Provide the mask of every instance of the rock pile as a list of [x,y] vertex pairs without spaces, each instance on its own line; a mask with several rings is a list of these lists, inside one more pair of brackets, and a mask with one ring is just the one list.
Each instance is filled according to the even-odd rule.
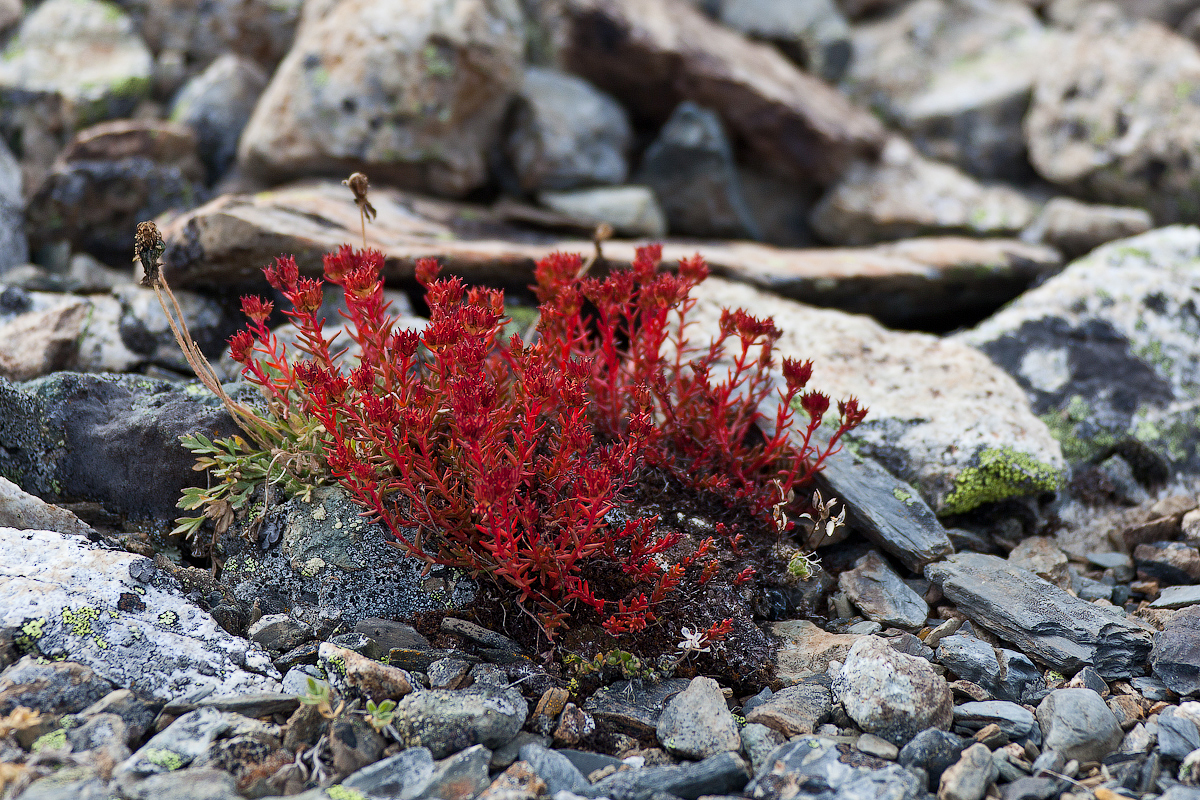
[[[23,800],[282,797],[429,800],[660,800],[739,797],[761,800],[1200,800],[1200,227],[1200,3],[1195,0],[402,0],[51,0],[29,5],[0,0],[0,652],[0,795]],[[561,648],[610,658],[592,671],[473,621],[492,586],[402,554],[335,484],[263,504],[204,544],[170,533],[181,489],[204,483],[179,435],[232,436],[234,422],[192,378],[156,299],[129,267],[136,223],[157,217],[166,237],[163,266],[195,342],[244,401],[254,399],[226,351],[242,290],[265,291],[259,268],[283,252],[315,276],[323,254],[365,234],[342,179],[354,169],[369,173],[376,216],[364,238],[384,254],[390,306],[405,328],[423,328],[413,265],[428,256],[469,281],[507,287],[513,319],[534,319],[526,291],[537,260],[558,249],[592,253],[597,225],[614,229],[601,250],[610,266],[630,262],[643,237],[665,240],[666,262],[701,251],[716,275],[696,289],[695,338],[711,336],[725,307],[741,306],[781,327],[778,356],[814,360],[813,384],[872,409],[812,487],[846,508],[846,527],[819,544],[820,565],[739,595],[749,636],[770,644],[754,674],[697,675],[698,649],[684,641],[665,664],[635,664],[601,629],[571,631]]]

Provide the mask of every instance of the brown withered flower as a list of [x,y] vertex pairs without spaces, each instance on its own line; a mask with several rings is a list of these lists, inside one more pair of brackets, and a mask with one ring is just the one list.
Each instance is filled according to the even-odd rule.
[[376,210],[368,200],[369,182],[368,177],[362,172],[353,172],[348,179],[343,180],[342,184],[350,188],[354,196],[354,200],[359,209],[362,228],[363,247],[366,248],[365,226],[367,221],[374,221],[377,214]]
[[145,220],[137,225],[135,237],[135,259],[141,262],[144,273],[140,283],[143,287],[152,288],[160,281],[160,268],[159,259],[166,248],[161,234],[154,222]]

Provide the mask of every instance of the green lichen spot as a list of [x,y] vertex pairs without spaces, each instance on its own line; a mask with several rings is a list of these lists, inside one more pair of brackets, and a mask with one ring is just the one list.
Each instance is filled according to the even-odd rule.
[[307,578],[311,578],[317,575],[327,564],[320,557],[314,557],[303,564],[301,571],[302,575]]
[[335,656],[328,659],[328,663],[335,671],[344,676],[346,673],[346,669],[343,658]]
[[326,788],[326,793],[331,800],[366,800],[365,795],[354,789],[340,785],[335,785]]
[[44,750],[55,750],[64,749],[67,745],[65,728],[58,729],[44,734],[36,739],[31,746],[32,753],[38,753]]
[[21,628],[22,634],[26,639],[34,641],[41,638],[44,634],[44,627],[47,621],[45,617],[25,621]]
[[108,643],[102,638],[98,636],[93,636],[93,640],[97,647],[103,650],[108,648]]
[[167,749],[150,749],[144,754],[144,758],[152,764],[163,768],[169,771],[175,771],[183,767],[183,763],[182,758],[176,753]]
[[89,636],[93,635],[91,623],[99,619],[100,614],[97,609],[89,607],[83,607],[77,610],[63,609],[62,614],[62,620],[70,629],[71,633],[77,636]]
[[178,615],[172,611],[164,611],[159,615],[158,620],[159,623],[166,626],[172,626],[178,622]]
[[423,49],[422,56],[427,74],[433,77],[450,78],[454,76],[454,66],[440,51],[435,45],[430,44]]
[[915,501],[912,494],[899,488],[895,488],[892,493],[895,498],[906,506],[912,506]]
[[943,499],[942,515],[964,513],[985,503],[1056,490],[1062,481],[1062,472],[1010,447],[983,449],[973,460],[973,465],[962,470],[955,481],[953,490]]

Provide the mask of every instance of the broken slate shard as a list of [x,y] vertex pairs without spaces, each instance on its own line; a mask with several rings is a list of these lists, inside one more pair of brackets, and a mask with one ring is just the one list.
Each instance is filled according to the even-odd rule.
[[1152,645],[1153,629],[1128,617],[1122,610],[1099,607],[1078,598],[1028,571],[995,556],[962,552],[925,568],[926,577],[941,587],[943,593],[971,620],[1013,643],[1022,651],[1068,675],[1089,664],[1107,680],[1122,679],[1143,674]]

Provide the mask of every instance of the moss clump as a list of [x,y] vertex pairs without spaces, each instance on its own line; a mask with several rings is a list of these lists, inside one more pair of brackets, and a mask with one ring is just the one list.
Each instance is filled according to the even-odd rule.
[[1056,490],[1062,481],[1062,472],[1010,447],[984,449],[976,455],[971,466],[963,469],[955,481],[954,489],[943,499],[942,514],[965,513],[985,503]]

